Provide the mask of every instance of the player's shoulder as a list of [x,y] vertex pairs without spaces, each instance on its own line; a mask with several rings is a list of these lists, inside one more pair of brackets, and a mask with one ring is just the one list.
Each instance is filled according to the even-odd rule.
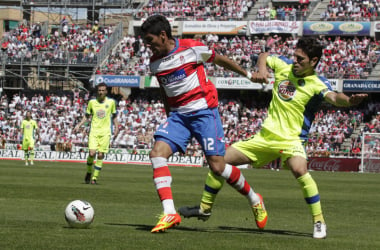
[[110,97],[106,97],[106,102],[111,103],[112,103],[116,104],[116,100],[114,98]]
[[97,99],[96,98],[92,98],[88,101],[88,105],[97,101]]
[[289,65],[293,64],[293,60],[285,56],[281,55],[272,54],[268,56],[268,60],[273,60],[271,61],[283,63],[287,65]]
[[326,86],[330,88],[331,88],[331,86],[330,82],[326,77],[319,75],[316,74],[311,76],[313,78],[314,82],[316,82]]
[[190,47],[201,46],[205,46],[205,44],[200,41],[192,39],[178,39],[178,43],[179,47]]

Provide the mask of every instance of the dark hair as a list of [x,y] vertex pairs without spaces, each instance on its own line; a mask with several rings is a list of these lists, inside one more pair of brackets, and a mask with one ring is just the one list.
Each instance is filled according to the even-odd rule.
[[171,39],[173,38],[172,35],[171,27],[169,21],[164,16],[160,15],[154,15],[149,17],[148,17],[142,25],[141,27],[141,31],[145,34],[149,33],[157,36],[162,32],[160,31],[165,31],[168,38]]
[[301,49],[309,58],[310,59],[317,57],[318,59],[318,61],[316,65],[314,66],[316,67],[319,61],[322,56],[323,45],[314,37],[303,37],[298,40],[296,47],[297,48]]
[[107,87],[106,83],[102,82],[98,84],[95,86],[95,88],[97,91],[99,87],[103,86],[107,88],[108,86]]

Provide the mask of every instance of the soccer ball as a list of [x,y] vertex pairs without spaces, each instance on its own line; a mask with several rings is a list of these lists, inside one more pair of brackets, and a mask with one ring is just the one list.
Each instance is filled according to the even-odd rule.
[[93,222],[94,216],[94,210],[92,206],[89,202],[82,200],[74,200],[68,204],[65,210],[65,218],[69,226],[75,228],[86,228]]

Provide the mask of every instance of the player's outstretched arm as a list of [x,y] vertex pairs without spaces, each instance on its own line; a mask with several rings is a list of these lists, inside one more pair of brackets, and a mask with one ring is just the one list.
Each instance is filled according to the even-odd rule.
[[114,134],[115,139],[119,133],[119,122],[116,114],[114,114],[113,117],[114,131],[113,130]]
[[246,77],[251,80],[252,80],[252,76],[251,72],[247,71],[244,69],[234,61],[225,56],[217,54],[216,53],[213,63],[217,64],[219,66],[223,67],[223,68],[234,72]]
[[347,107],[357,105],[361,103],[362,101],[368,97],[368,94],[361,93],[359,94],[354,94],[350,96],[348,96],[343,93],[340,93],[330,92],[326,94],[325,99],[328,102],[338,107]]

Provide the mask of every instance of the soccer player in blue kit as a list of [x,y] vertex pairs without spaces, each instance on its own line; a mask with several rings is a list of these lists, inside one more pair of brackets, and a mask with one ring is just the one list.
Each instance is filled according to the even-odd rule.
[[[368,94],[355,94],[348,96],[342,93],[337,93],[333,91],[327,79],[316,74],[315,69],[322,55],[323,46],[313,37],[303,37],[298,42],[293,56],[294,61],[282,56],[270,55],[266,53],[260,54],[258,61],[258,74],[254,74],[254,82],[267,83],[270,76],[267,67],[273,69],[275,81],[272,92],[272,99],[268,111],[268,116],[265,120],[259,133],[245,140],[237,142],[227,149],[225,157],[226,162],[234,165],[251,164],[255,167],[261,167],[280,157],[282,164],[290,169],[300,185],[305,201],[309,205],[313,220],[313,238],[327,238],[327,227],[322,212],[317,185],[307,169],[307,157],[304,146],[307,139],[310,127],[320,103],[324,100],[338,107],[346,107],[359,104],[363,99],[367,98]],[[181,207],[178,212],[185,217],[204,217],[203,211],[192,207]],[[206,203],[211,207],[216,195],[212,195],[205,188],[200,204]],[[206,181],[220,187],[223,185],[216,183],[218,179],[210,180],[212,176],[208,176]]]
[[[216,53],[201,42],[190,39],[179,39],[173,38],[169,22],[164,16],[156,15],[148,17],[141,27],[145,42],[153,53],[150,62],[151,72],[156,76],[159,83],[168,119],[160,125],[154,135],[155,141],[150,157],[152,163],[154,184],[163,207],[163,211],[156,226],[151,230],[152,233],[161,232],[180,223],[182,219],[175,209],[171,187],[172,178],[168,167],[167,160],[173,153],[184,152],[191,138],[195,137],[202,147],[211,170],[209,174],[215,179],[222,179],[226,181],[247,198],[252,209],[258,227],[263,229],[266,223],[267,216],[262,197],[254,192],[238,168],[225,163],[224,158],[225,151],[224,134],[218,110],[218,97],[216,87],[206,76],[204,63],[213,63],[240,74],[251,80],[252,76],[251,72],[247,72],[233,61]],[[218,191],[212,189],[210,184],[209,192],[213,193]]]

